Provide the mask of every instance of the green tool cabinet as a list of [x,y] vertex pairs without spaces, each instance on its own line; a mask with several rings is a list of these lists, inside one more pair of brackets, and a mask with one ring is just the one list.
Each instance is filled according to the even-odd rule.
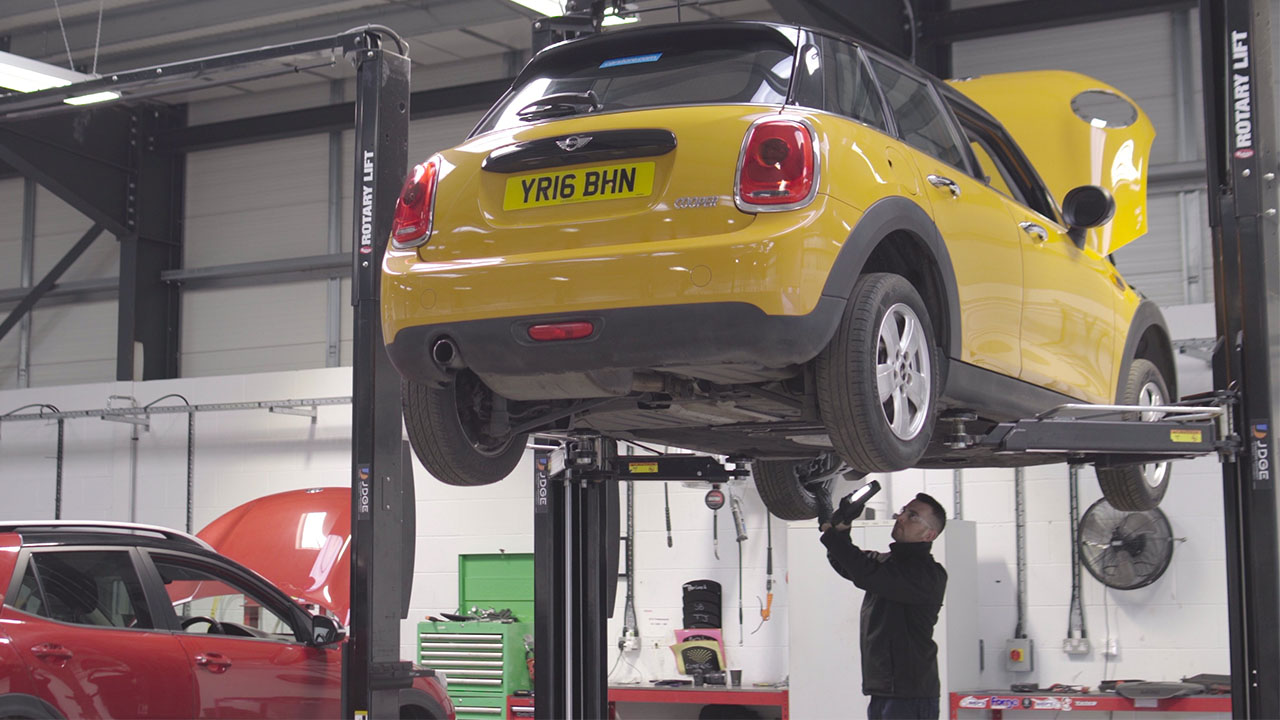
[[529,554],[459,555],[459,615],[468,615],[476,611],[510,609],[519,622],[509,623],[486,621],[425,621],[419,623],[418,664],[443,672],[448,677],[448,693],[455,706],[458,720],[482,720],[486,718],[505,718],[506,697],[516,691],[532,689],[532,682],[527,671],[524,637],[533,635],[533,556]]

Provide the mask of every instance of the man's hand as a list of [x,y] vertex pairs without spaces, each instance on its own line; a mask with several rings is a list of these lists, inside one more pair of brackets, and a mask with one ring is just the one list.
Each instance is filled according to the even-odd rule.
[[[852,492],[841,499],[839,506],[831,515],[829,528],[832,526],[839,530],[848,529],[851,525],[852,521],[856,520],[862,513],[865,508],[865,501],[854,502],[850,500],[853,494]],[[823,528],[824,531],[828,528]]]

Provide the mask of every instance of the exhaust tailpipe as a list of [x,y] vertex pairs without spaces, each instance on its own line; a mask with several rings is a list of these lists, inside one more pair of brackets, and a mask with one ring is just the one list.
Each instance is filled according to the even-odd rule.
[[431,356],[434,362],[441,368],[448,370],[458,370],[466,367],[456,345],[452,340],[446,337],[438,340],[432,345]]

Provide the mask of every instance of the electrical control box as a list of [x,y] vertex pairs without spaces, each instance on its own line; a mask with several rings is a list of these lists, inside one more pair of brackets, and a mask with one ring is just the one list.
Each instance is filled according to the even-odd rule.
[[1018,672],[1031,672],[1034,668],[1033,662],[1034,654],[1034,641],[1027,638],[1013,638],[1006,641],[1005,667],[1007,671]]

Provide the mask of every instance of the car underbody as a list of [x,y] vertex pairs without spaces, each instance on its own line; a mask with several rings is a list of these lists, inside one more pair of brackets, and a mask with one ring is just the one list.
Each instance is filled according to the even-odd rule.
[[[514,434],[558,435],[574,431],[593,431],[613,439],[758,460],[801,460],[835,452],[826,427],[820,417],[812,375],[804,366],[775,370],[727,366],[626,372],[635,388],[653,388],[612,397],[531,401],[502,399],[470,372],[460,373],[458,391],[471,395],[468,403],[459,396],[459,407],[471,407],[469,432],[484,443],[498,443]],[[1010,467],[1059,462],[1063,459],[1056,455],[1000,454],[980,446],[954,448],[947,445],[954,416],[973,416],[965,425],[966,434],[981,436],[1001,420],[1019,415],[1018,408],[967,408],[945,397],[939,407],[951,407],[936,424],[928,450],[916,466],[924,468]],[[510,389],[518,380],[506,376],[494,384]],[[729,379],[750,378],[756,382],[723,382]],[[1010,386],[1020,382],[1006,377]]]

